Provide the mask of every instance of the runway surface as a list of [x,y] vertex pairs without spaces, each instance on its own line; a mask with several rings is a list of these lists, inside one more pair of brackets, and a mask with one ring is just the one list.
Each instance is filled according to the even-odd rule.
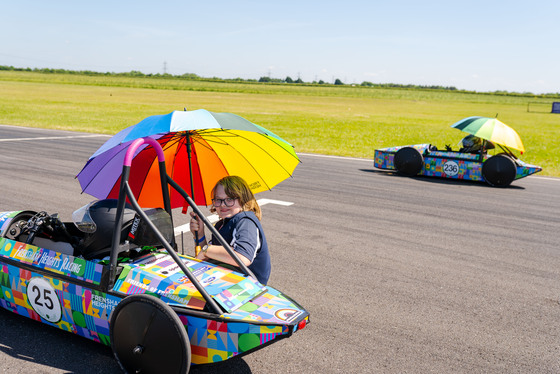
[[[532,176],[515,182],[508,188],[493,188],[481,183],[422,178],[406,178],[373,168],[372,160],[300,154],[301,161],[292,178],[256,197],[292,203],[288,205],[268,204],[263,206],[263,224],[271,250],[273,270],[269,283],[301,303],[311,314],[311,324],[303,331],[252,354],[214,366],[193,367],[191,373],[556,373],[560,372],[560,179]],[[31,209],[59,213],[62,219],[69,222],[72,211],[94,199],[82,193],[75,177],[90,156],[108,136],[6,126],[0,126],[0,211]],[[0,371],[12,373],[114,373],[121,372],[109,348],[0,309]],[[185,243],[192,252],[191,236],[187,233]],[[177,226],[187,222],[178,212]]]

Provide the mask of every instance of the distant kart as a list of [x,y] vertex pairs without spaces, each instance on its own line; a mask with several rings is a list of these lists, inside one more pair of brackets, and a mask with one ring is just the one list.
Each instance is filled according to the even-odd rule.
[[[0,212],[0,306],[12,312],[112,347],[116,359],[124,371],[140,373],[187,373],[192,365],[213,363],[249,353],[289,336],[305,327],[309,321],[309,313],[295,301],[274,288],[260,284],[185,192],[165,172],[165,164],[160,170],[165,207],[169,207],[169,185],[181,194],[219,242],[236,258],[241,270],[235,270],[177,253],[170,208],[141,209],[128,184],[131,157],[142,143],[151,143],[163,160],[163,153],[157,142],[149,137],[134,142],[128,149],[123,168],[119,200],[100,200],[75,212],[74,223],[62,223],[56,214],[31,211]],[[105,220],[92,220],[93,214]]]
[[[374,167],[382,169],[395,170],[400,174],[406,176],[413,176],[418,175],[477,181],[484,181],[492,186],[502,187],[509,186],[513,181],[541,171],[541,167],[525,163],[517,158],[510,149],[515,149],[523,153],[525,149],[519,136],[515,130],[496,118],[476,116],[471,116],[454,123],[451,127],[470,134],[463,138],[460,151],[454,151],[447,144],[445,151],[441,151],[431,144],[420,144],[408,146],[401,146],[379,149],[375,150]],[[487,150],[494,149],[497,145],[503,152],[492,156],[487,154]]]
[[487,154],[484,149],[477,153],[462,152],[447,150],[441,151],[431,144],[419,144],[415,145],[391,147],[375,150],[374,166],[379,169],[396,170],[400,175],[412,177],[417,175],[475,181],[484,181],[492,186],[501,187],[509,186],[515,180],[523,178],[541,171],[541,167],[528,164],[520,160],[506,147],[500,146],[504,152],[492,156]]

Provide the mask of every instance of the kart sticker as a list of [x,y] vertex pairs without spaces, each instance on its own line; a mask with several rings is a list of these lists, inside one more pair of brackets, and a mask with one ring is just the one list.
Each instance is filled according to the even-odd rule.
[[3,236],[4,232],[8,228],[12,221],[12,217],[13,218],[21,211],[15,211],[11,212],[0,212],[0,236]]
[[454,161],[448,161],[444,163],[443,168],[444,173],[448,176],[453,176],[457,175],[459,171],[459,167],[457,163]]
[[86,261],[85,259],[63,254],[52,250],[46,249],[4,238],[0,238],[0,257],[7,257],[33,266],[42,269],[61,274],[90,283],[100,284],[103,265],[90,261]]
[[285,321],[290,322],[295,319],[300,315],[302,314],[302,312],[298,310],[290,309],[281,309],[277,311],[276,310],[275,316],[279,319]]
[[55,290],[52,286],[46,279],[39,277],[35,277],[30,280],[27,289],[27,300],[37,314],[48,322],[55,323],[61,320],[62,314],[61,305]]
[[[204,308],[205,300],[195,287],[188,279],[170,256],[166,254],[152,254],[126,266],[115,284],[114,290],[128,294],[144,293],[148,292],[158,295],[163,299],[168,299],[195,308]],[[211,296],[225,309],[230,312],[240,307],[244,303],[263,292],[266,288],[251,278],[247,278],[232,270],[180,256],[183,262],[197,279],[203,284],[206,291]]]

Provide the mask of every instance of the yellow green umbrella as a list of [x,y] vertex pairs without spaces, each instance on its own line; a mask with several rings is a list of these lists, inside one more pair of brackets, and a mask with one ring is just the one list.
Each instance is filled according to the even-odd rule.
[[473,116],[461,120],[450,126],[452,127],[497,144],[524,152],[525,150],[520,138],[516,131],[502,122],[495,118],[482,117],[478,116]]

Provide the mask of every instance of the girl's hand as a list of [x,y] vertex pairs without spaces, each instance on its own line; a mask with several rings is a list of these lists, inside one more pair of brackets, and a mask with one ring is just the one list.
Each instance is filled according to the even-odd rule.
[[207,261],[209,258],[206,254],[206,253],[201,251],[196,257],[198,259],[203,261]]
[[204,236],[204,226],[202,221],[193,211],[189,214],[191,215],[190,226],[190,230],[193,235],[195,235],[195,233],[198,233],[198,237],[200,238]]

